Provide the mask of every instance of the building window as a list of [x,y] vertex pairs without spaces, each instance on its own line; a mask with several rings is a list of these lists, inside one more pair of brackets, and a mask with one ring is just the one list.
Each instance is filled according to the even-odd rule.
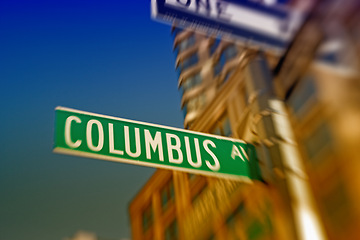
[[352,52],[352,49],[356,49],[355,45],[353,45],[354,41],[349,41],[349,37],[342,34],[331,35],[326,37],[319,47],[316,53],[316,60],[322,63],[336,68],[340,67],[344,69],[353,70],[357,71],[357,61],[356,50]]
[[262,239],[266,236],[272,236],[273,232],[273,227],[268,210],[262,211],[260,217],[251,212],[246,209],[244,202],[241,202],[231,215],[226,220],[228,239],[241,239],[246,236],[246,239]]
[[305,149],[309,159],[313,159],[330,147],[332,143],[332,137],[330,131],[330,130],[327,125],[323,123],[304,141]]
[[336,65],[340,63],[340,55],[344,50],[344,41],[341,41],[341,37],[337,37],[337,38],[332,37],[332,38],[328,36],[320,45],[316,53],[316,60],[322,62],[334,65]]
[[176,27],[174,27],[172,31],[172,35],[175,37],[180,33],[184,30],[183,29]]
[[191,200],[192,204],[193,204],[198,201],[199,197],[203,194],[208,185],[206,183],[192,196]]
[[241,202],[233,212],[229,216],[227,219],[226,224],[227,222],[228,227],[230,227],[234,226],[236,221],[235,220],[237,217],[242,216],[244,217],[245,215],[245,206],[244,202]]
[[218,47],[221,41],[220,39],[215,39],[215,40],[211,46],[210,49],[210,55],[213,55]]
[[186,79],[184,81],[182,84],[182,88],[184,93],[189,90],[201,84],[202,82],[202,78],[200,72],[196,73],[198,74],[193,75]]
[[169,204],[174,201],[174,195],[175,197],[174,190],[174,186],[172,178],[164,187],[161,191],[161,197],[162,209],[165,210],[167,209]]
[[197,53],[195,53],[193,54],[189,57],[183,60],[179,65],[180,71],[182,72],[193,66],[198,63],[199,60],[198,57]]
[[224,79],[221,84],[223,84],[228,81],[228,80],[233,73],[234,73],[234,69],[233,69],[229,71],[228,71],[225,76]]
[[190,35],[190,36],[182,40],[176,47],[177,48],[179,52],[182,52],[194,45],[196,41],[195,35],[193,34]]
[[188,176],[188,178],[190,182],[194,182],[195,180],[199,175],[191,173],[189,173]]
[[353,207],[350,200],[346,189],[344,184],[342,180],[338,180],[332,188],[330,192],[322,196],[322,203],[321,205],[324,210],[328,220],[330,221],[334,228],[335,228],[339,231],[350,222],[352,221],[353,215],[352,211]]
[[212,132],[211,130],[210,132],[216,135],[227,136],[231,136],[232,134],[231,126],[230,121],[227,115],[226,114],[218,120],[213,128]]
[[295,115],[297,117],[303,116],[312,106],[311,102],[315,97],[316,92],[316,88],[314,84],[314,80],[313,76],[309,75],[307,75],[300,81],[293,91],[293,92],[289,98],[288,103],[291,108],[292,108]]
[[169,224],[165,230],[165,240],[177,240],[178,238],[178,228],[176,219],[174,220]]
[[236,231],[239,229],[237,222],[238,218],[239,218],[244,215],[245,215],[245,209],[244,204],[242,201],[239,205],[228,217],[226,221],[228,235],[227,237],[231,239],[238,239],[240,234]]
[[206,98],[204,93],[203,93],[189,100],[186,104],[187,114],[188,112],[192,112],[199,109],[200,109],[204,106],[206,102]]
[[213,234],[207,239],[210,240],[216,240],[216,238],[214,234]]
[[152,226],[153,222],[153,212],[151,202],[145,209],[143,212],[142,219],[143,230],[144,232],[146,231]]
[[218,76],[221,72],[223,67],[225,64],[225,59],[223,55],[221,55],[220,58],[216,64],[213,69],[214,69],[214,76]]
[[256,219],[254,220],[253,220],[249,226],[246,231],[246,236],[247,234],[248,239],[261,239],[265,236],[270,234],[268,233],[272,233],[268,230],[271,230],[271,226],[263,225],[271,222],[267,221],[266,223]]
[[224,56],[225,54],[225,57],[226,61],[227,61],[235,57],[238,53],[237,49],[235,45],[230,45],[224,49],[223,54]]
[[236,56],[238,52],[237,53],[237,49],[235,45],[229,45],[229,46],[225,48],[222,52],[218,61],[214,67],[214,76],[216,76],[220,74],[223,68],[227,61],[228,61]]

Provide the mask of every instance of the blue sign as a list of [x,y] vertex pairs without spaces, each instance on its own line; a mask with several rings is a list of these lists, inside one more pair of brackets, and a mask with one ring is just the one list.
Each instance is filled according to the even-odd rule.
[[183,28],[188,28],[211,35],[238,41],[249,47],[264,48],[264,50],[269,50],[277,54],[281,54],[289,43],[302,21],[302,17],[294,11],[290,11],[284,0],[280,1],[268,0],[263,3],[247,0],[152,0],[152,16],[156,19]]

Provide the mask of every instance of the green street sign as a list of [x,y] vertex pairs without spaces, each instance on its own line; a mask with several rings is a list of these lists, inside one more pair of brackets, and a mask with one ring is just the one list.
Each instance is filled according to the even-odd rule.
[[97,114],[61,107],[56,107],[56,114],[54,152],[92,158],[167,169],[176,170],[199,174],[239,179],[247,181],[251,179],[260,179],[255,147],[241,140],[186,130],[129,120]]

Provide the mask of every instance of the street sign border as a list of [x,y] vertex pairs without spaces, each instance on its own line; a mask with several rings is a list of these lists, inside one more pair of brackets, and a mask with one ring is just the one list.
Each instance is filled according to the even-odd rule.
[[[254,182],[251,178],[243,176],[223,173],[209,172],[181,167],[176,167],[151,163],[140,161],[129,160],[125,158],[114,157],[93,153],[85,152],[80,150],[76,150],[60,147],[55,147],[53,150],[54,153],[64,154],[69,155],[81,157],[85,157],[94,159],[111,161],[116,162],[125,163],[133,165],[143,166],[169,170],[187,172],[201,175],[205,175],[211,177],[219,177],[232,180],[237,180],[249,183]],[[55,111],[59,110],[64,111],[87,115],[109,119],[123,121],[128,122],[155,127],[167,129],[199,135],[212,137],[214,138],[221,139],[233,142],[243,143],[247,144],[244,140],[237,139],[221,136],[199,132],[183,129],[166,126],[133,120],[126,119],[100,114],[64,107],[59,106],[55,108]]]

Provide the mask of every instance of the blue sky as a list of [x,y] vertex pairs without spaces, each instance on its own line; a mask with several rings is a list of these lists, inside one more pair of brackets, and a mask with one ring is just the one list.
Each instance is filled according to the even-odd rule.
[[170,33],[170,26],[153,21],[150,17],[150,0],[125,1],[31,1],[1,0],[0,5],[0,120],[0,240],[34,239],[39,240],[58,240],[72,235],[78,230],[87,230],[105,238],[113,239],[130,238],[130,229],[127,210],[129,202],[136,194],[155,170],[149,168],[56,154],[52,153],[54,128],[54,108],[58,105],[91,112],[154,123],[181,128],[183,119],[180,109],[180,97],[177,91],[177,78],[174,68],[174,56],[172,52],[172,37]]

